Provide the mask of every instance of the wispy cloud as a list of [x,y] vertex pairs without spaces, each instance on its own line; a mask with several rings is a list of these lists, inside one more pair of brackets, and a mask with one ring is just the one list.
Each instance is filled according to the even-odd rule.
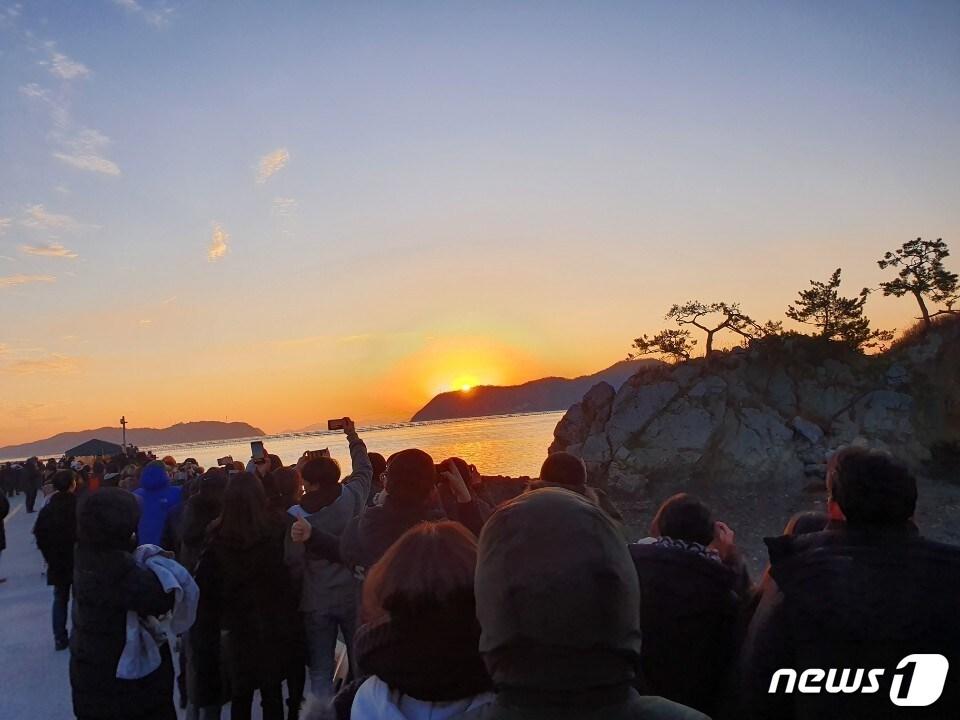
[[140,319],[138,324],[142,327],[147,327],[151,325],[152,323],[152,319]]
[[208,257],[209,261],[216,261],[224,257],[228,251],[229,234],[218,224],[214,224],[213,230],[211,236],[211,242],[208,251]]
[[117,176],[121,174],[120,169],[116,163],[104,156],[104,152],[110,141],[108,137],[95,130],[87,128],[82,130],[72,138],[62,141],[63,146],[69,152],[54,152],[53,156],[73,166],[83,170]]
[[290,157],[286,148],[280,148],[261,157],[259,163],[259,168],[257,178],[257,182],[261,184],[265,182],[288,164]]
[[81,366],[80,358],[56,354],[52,354],[44,358],[21,360],[7,364],[3,368],[4,372],[16,375],[26,375],[43,374],[66,375],[79,373]]
[[88,227],[69,215],[48,212],[42,204],[36,204],[26,208],[24,216],[19,223],[26,227],[39,230],[62,231],[76,231]]
[[0,276],[0,289],[4,289],[8,288],[37,283],[51,283],[55,281],[55,277],[48,275],[34,275],[16,274],[18,275]]
[[50,90],[41,86],[36,83],[30,83],[19,88],[19,92],[24,96],[31,100],[47,105],[54,126],[59,132],[64,130],[70,125],[70,115],[66,105],[55,98]]
[[78,257],[78,254],[68,249],[59,243],[36,244],[38,245],[25,244],[20,246],[20,250],[26,254],[38,256],[73,259]]
[[51,73],[60,78],[68,80],[88,76],[91,71],[83,64],[74,60],[63,54],[55,51],[51,57],[50,66]]
[[6,217],[0,217],[0,236],[4,235],[7,230],[9,229],[12,223],[12,218]]
[[164,4],[156,4],[155,7],[147,7],[142,3],[137,0],[113,0],[114,4],[124,9],[128,12],[141,18],[150,24],[158,28],[166,26],[170,21],[170,19],[173,14],[173,9]]
[[292,198],[277,197],[273,199],[271,207],[271,214],[276,217],[288,217],[294,214],[298,206],[296,199]]

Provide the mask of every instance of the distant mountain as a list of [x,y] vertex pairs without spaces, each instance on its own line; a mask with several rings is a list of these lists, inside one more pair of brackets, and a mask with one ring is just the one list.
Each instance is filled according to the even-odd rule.
[[[263,430],[243,422],[196,421],[198,422],[179,423],[169,427],[160,429],[150,428],[128,428],[126,434],[128,443],[141,447],[147,447],[187,442],[216,441],[265,435]],[[17,458],[36,456],[57,456],[87,440],[97,439],[120,443],[122,439],[121,427],[102,427],[95,429],[61,433],[45,439],[23,444],[0,447],[0,457]]]
[[412,422],[421,421],[543,411],[566,410],[574,403],[579,401],[592,386],[601,381],[605,381],[617,388],[641,368],[660,361],[645,359],[630,361],[623,361],[595,374],[571,379],[552,377],[535,380],[517,386],[477,386],[468,391],[450,391],[437,395],[412,417]]

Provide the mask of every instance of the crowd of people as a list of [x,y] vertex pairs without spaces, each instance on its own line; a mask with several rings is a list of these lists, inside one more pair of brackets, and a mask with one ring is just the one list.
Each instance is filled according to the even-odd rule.
[[[538,480],[515,498],[495,504],[475,466],[455,457],[436,464],[428,453],[412,448],[385,458],[368,450],[350,419],[344,418],[351,465],[348,475],[328,452],[307,453],[290,467],[275,455],[203,470],[196,463],[135,457],[105,459],[88,468],[54,467],[34,531],[53,591],[52,625],[56,649],[69,649],[74,712],[79,719],[175,719],[177,701],[191,718],[220,718],[227,702],[232,719],[250,718],[256,692],[267,720],[335,718],[339,720],[520,720],[548,718],[691,720],[698,718],[883,718],[899,710],[887,688],[902,659],[920,653],[960,658],[960,548],[925,540],[914,523],[918,484],[909,470],[885,453],[855,447],[838,451],[828,463],[826,512],[791,517],[781,537],[767,539],[771,564],[759,578],[751,578],[730,528],[692,494],[673,495],[659,507],[646,537],[629,543],[616,506],[588,483],[583,461],[562,451],[546,458]],[[775,692],[771,683],[780,669],[826,673],[842,669],[886,669],[882,692],[846,685],[822,691]],[[913,717],[960,717],[960,682],[949,676],[937,702],[910,710]],[[72,591],[72,632],[66,617]]]

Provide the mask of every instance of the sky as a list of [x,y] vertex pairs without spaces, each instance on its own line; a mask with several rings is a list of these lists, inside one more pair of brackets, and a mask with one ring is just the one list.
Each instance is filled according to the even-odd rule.
[[[122,413],[135,428],[201,419],[246,421],[274,433],[349,414],[362,423],[407,419],[436,392],[477,384],[510,384],[542,376],[590,374],[624,358],[635,336],[661,328],[669,305],[687,300],[739,302],[757,320],[779,319],[800,290],[840,266],[849,295],[885,279],[874,261],[912,237],[943,238],[956,249],[947,267],[960,270],[960,2],[402,2],[230,2],[114,0],[0,2],[0,445],[116,422]],[[879,327],[905,328],[918,313],[908,300],[875,295],[866,308]]]

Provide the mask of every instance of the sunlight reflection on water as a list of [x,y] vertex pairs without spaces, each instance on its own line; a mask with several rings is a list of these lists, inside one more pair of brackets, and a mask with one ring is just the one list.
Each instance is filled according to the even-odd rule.
[[[385,456],[405,448],[418,447],[431,454],[437,462],[451,456],[459,456],[476,465],[484,475],[537,476],[555,427],[564,413],[552,412],[450,421],[399,424],[359,430],[370,452],[379,452]],[[262,440],[267,451],[278,455],[285,464],[293,464],[305,450],[315,450],[329,447],[331,454],[345,464],[349,456],[345,436],[341,433],[324,432],[264,436]],[[248,460],[250,456],[249,441],[230,441],[159,446],[150,448],[159,456],[170,454],[180,461],[192,456],[205,468],[215,464],[217,459],[229,454],[236,460]]]

